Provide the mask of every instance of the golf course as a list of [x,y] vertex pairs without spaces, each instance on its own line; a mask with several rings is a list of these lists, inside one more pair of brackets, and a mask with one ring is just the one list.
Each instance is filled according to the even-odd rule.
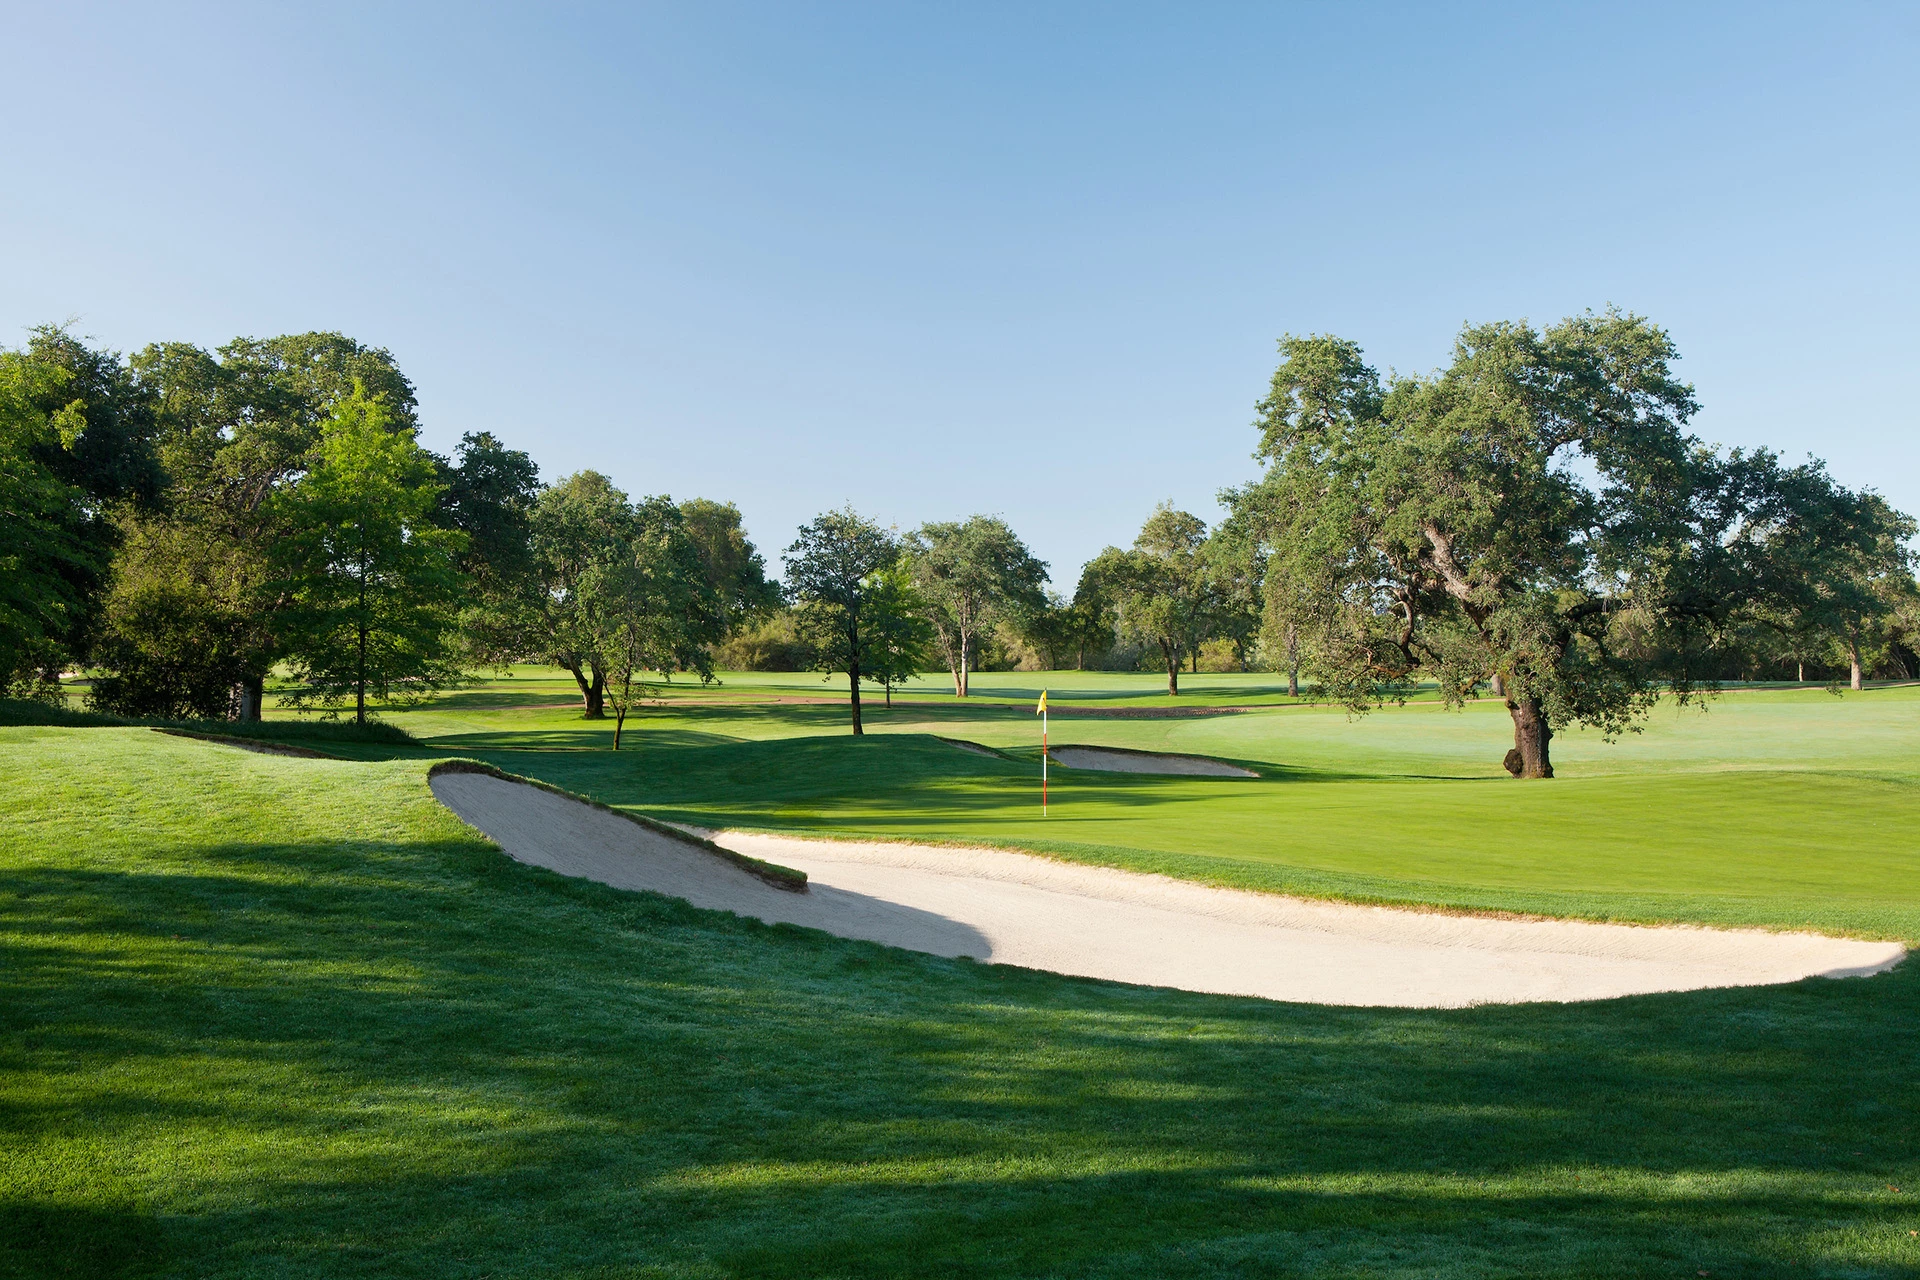
[[[1172,713],[1148,674],[983,673],[964,704],[930,678],[896,688],[856,739],[817,675],[737,672],[650,687],[616,751],[561,672],[526,666],[354,729],[271,706],[246,737],[321,753],[282,756],[72,713],[0,730],[0,861],[5,919],[5,1275],[322,1276],[1910,1275],[1920,1270],[1920,969],[1588,1001],[1357,1009],[1105,982],[853,941],[520,865],[435,800],[428,770],[467,760],[649,819],[706,829],[988,848],[1232,889],[1482,915],[1738,927],[1920,944],[1920,687],[1731,689],[1701,710],[1663,706],[1619,742],[1568,732],[1552,787],[1517,785],[1498,768],[1505,708],[1414,700],[1361,717],[1288,696],[1271,675],[1198,676]],[[1053,768],[1043,819],[1034,698],[1049,690],[1052,742],[1214,757],[1258,774],[1243,780]]]
[[20,5],[7,22],[8,176],[0,216],[0,1056],[0,1280],[1920,1280],[1920,411],[1915,408],[1920,7],[1909,5],[790,5],[207,5]]

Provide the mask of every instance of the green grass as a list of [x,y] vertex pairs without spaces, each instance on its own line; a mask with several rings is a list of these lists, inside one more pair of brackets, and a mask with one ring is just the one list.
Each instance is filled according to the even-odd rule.
[[[1553,783],[1515,783],[1499,766],[1512,732],[1503,707],[1486,701],[1455,713],[1429,701],[1354,719],[1335,709],[1295,704],[1199,718],[1065,717],[1052,721],[1053,741],[1187,752],[1233,760],[1262,771],[1261,779],[1172,778],[1054,769],[1050,815],[1039,814],[1037,724],[1029,705],[921,705],[872,710],[867,739],[849,737],[844,706],[729,698],[721,689],[677,693],[631,719],[622,752],[610,752],[611,727],[582,721],[569,686],[526,673],[393,718],[425,743],[659,817],[708,825],[995,844],[1254,889],[1607,919],[1820,928],[1878,936],[1920,939],[1920,687],[1883,688],[1839,698],[1818,690],[1740,690],[1699,709],[1659,708],[1640,732],[1608,744],[1592,733],[1566,733],[1554,743],[1560,775]],[[1153,678],[1049,674],[1017,677],[1037,688]],[[1005,749],[1007,761],[959,751],[937,737],[964,737]],[[521,689],[550,687],[553,704],[531,703]]]
[[[451,818],[425,791],[426,753],[350,763],[269,757],[128,728],[0,729],[0,1275],[204,1277],[1241,1276],[1912,1276],[1920,1273],[1920,965],[1873,979],[1575,1004],[1419,1011],[1328,1009],[1133,988],[917,956],[572,881],[510,862]],[[917,739],[859,744],[877,762],[894,752],[930,787],[954,778]],[[1496,793],[1519,784],[1372,777],[1337,784]],[[666,745],[624,759],[641,772],[671,755]],[[1806,889],[1850,912],[1851,887]],[[1405,810],[1380,815],[1386,848]]]

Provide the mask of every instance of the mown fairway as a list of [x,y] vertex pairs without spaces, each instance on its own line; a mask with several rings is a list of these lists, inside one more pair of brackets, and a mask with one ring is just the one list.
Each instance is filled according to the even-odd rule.
[[[1166,747],[1250,761],[1270,774],[1257,782],[1076,777],[1045,828],[1032,810],[1032,755],[996,762],[923,737],[845,741],[838,707],[727,703],[747,681],[650,711],[619,758],[563,704],[530,711],[560,687],[522,678],[395,718],[437,749],[356,748],[356,763],[272,758],[134,729],[0,729],[0,1107],[0,1274],[226,1276],[1913,1275],[1920,1272],[1920,971],[1911,962],[1881,978],[1592,1003],[1426,1012],[1330,1009],[1147,990],[950,962],[741,921],[512,865],[439,808],[423,785],[428,761],[457,750],[612,799],[703,820],[1058,845],[1073,855],[1256,883],[1684,918],[1804,919],[1920,940],[1915,694],[1741,693],[1616,747],[1563,739],[1558,782],[1521,785],[1496,777],[1505,717],[1416,706],[1357,722],[1306,706],[1202,720],[1054,720],[1056,739]],[[889,731],[1031,745],[1031,715],[933,706],[874,716]]]

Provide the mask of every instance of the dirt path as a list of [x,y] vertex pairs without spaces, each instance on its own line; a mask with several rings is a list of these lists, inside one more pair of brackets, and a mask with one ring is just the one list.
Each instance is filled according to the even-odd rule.
[[623,888],[656,891],[711,908],[926,952],[1139,984],[1327,1004],[1444,1007],[1478,1003],[1596,999],[1638,993],[1786,982],[1810,976],[1862,976],[1892,967],[1905,954],[1901,945],[1797,934],[1676,927],[1644,928],[1565,921],[1517,921],[1357,906],[1211,888],[1192,883],[999,851],[717,832],[712,838],[731,849],[808,872],[812,887],[804,895],[776,890],[710,853],[563,796],[482,774],[447,773],[430,780],[435,796],[518,860]]

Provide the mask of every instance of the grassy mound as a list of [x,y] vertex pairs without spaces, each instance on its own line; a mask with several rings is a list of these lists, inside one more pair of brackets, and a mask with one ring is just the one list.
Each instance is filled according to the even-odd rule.
[[55,727],[153,727],[222,738],[238,737],[268,741],[416,746],[418,741],[404,729],[386,721],[371,721],[363,726],[350,721],[291,717],[256,721],[131,719],[28,699],[0,699],[0,727],[50,726]]
[[1164,1276],[1912,1275],[1920,1266],[1920,1136],[1920,964],[1871,980],[1637,998],[1599,1004],[1434,1011],[1327,1009],[1131,988],[925,957],[709,913],[512,864],[430,799],[423,761],[333,762],[258,755],[136,730],[0,730],[0,1274],[193,1276]]

